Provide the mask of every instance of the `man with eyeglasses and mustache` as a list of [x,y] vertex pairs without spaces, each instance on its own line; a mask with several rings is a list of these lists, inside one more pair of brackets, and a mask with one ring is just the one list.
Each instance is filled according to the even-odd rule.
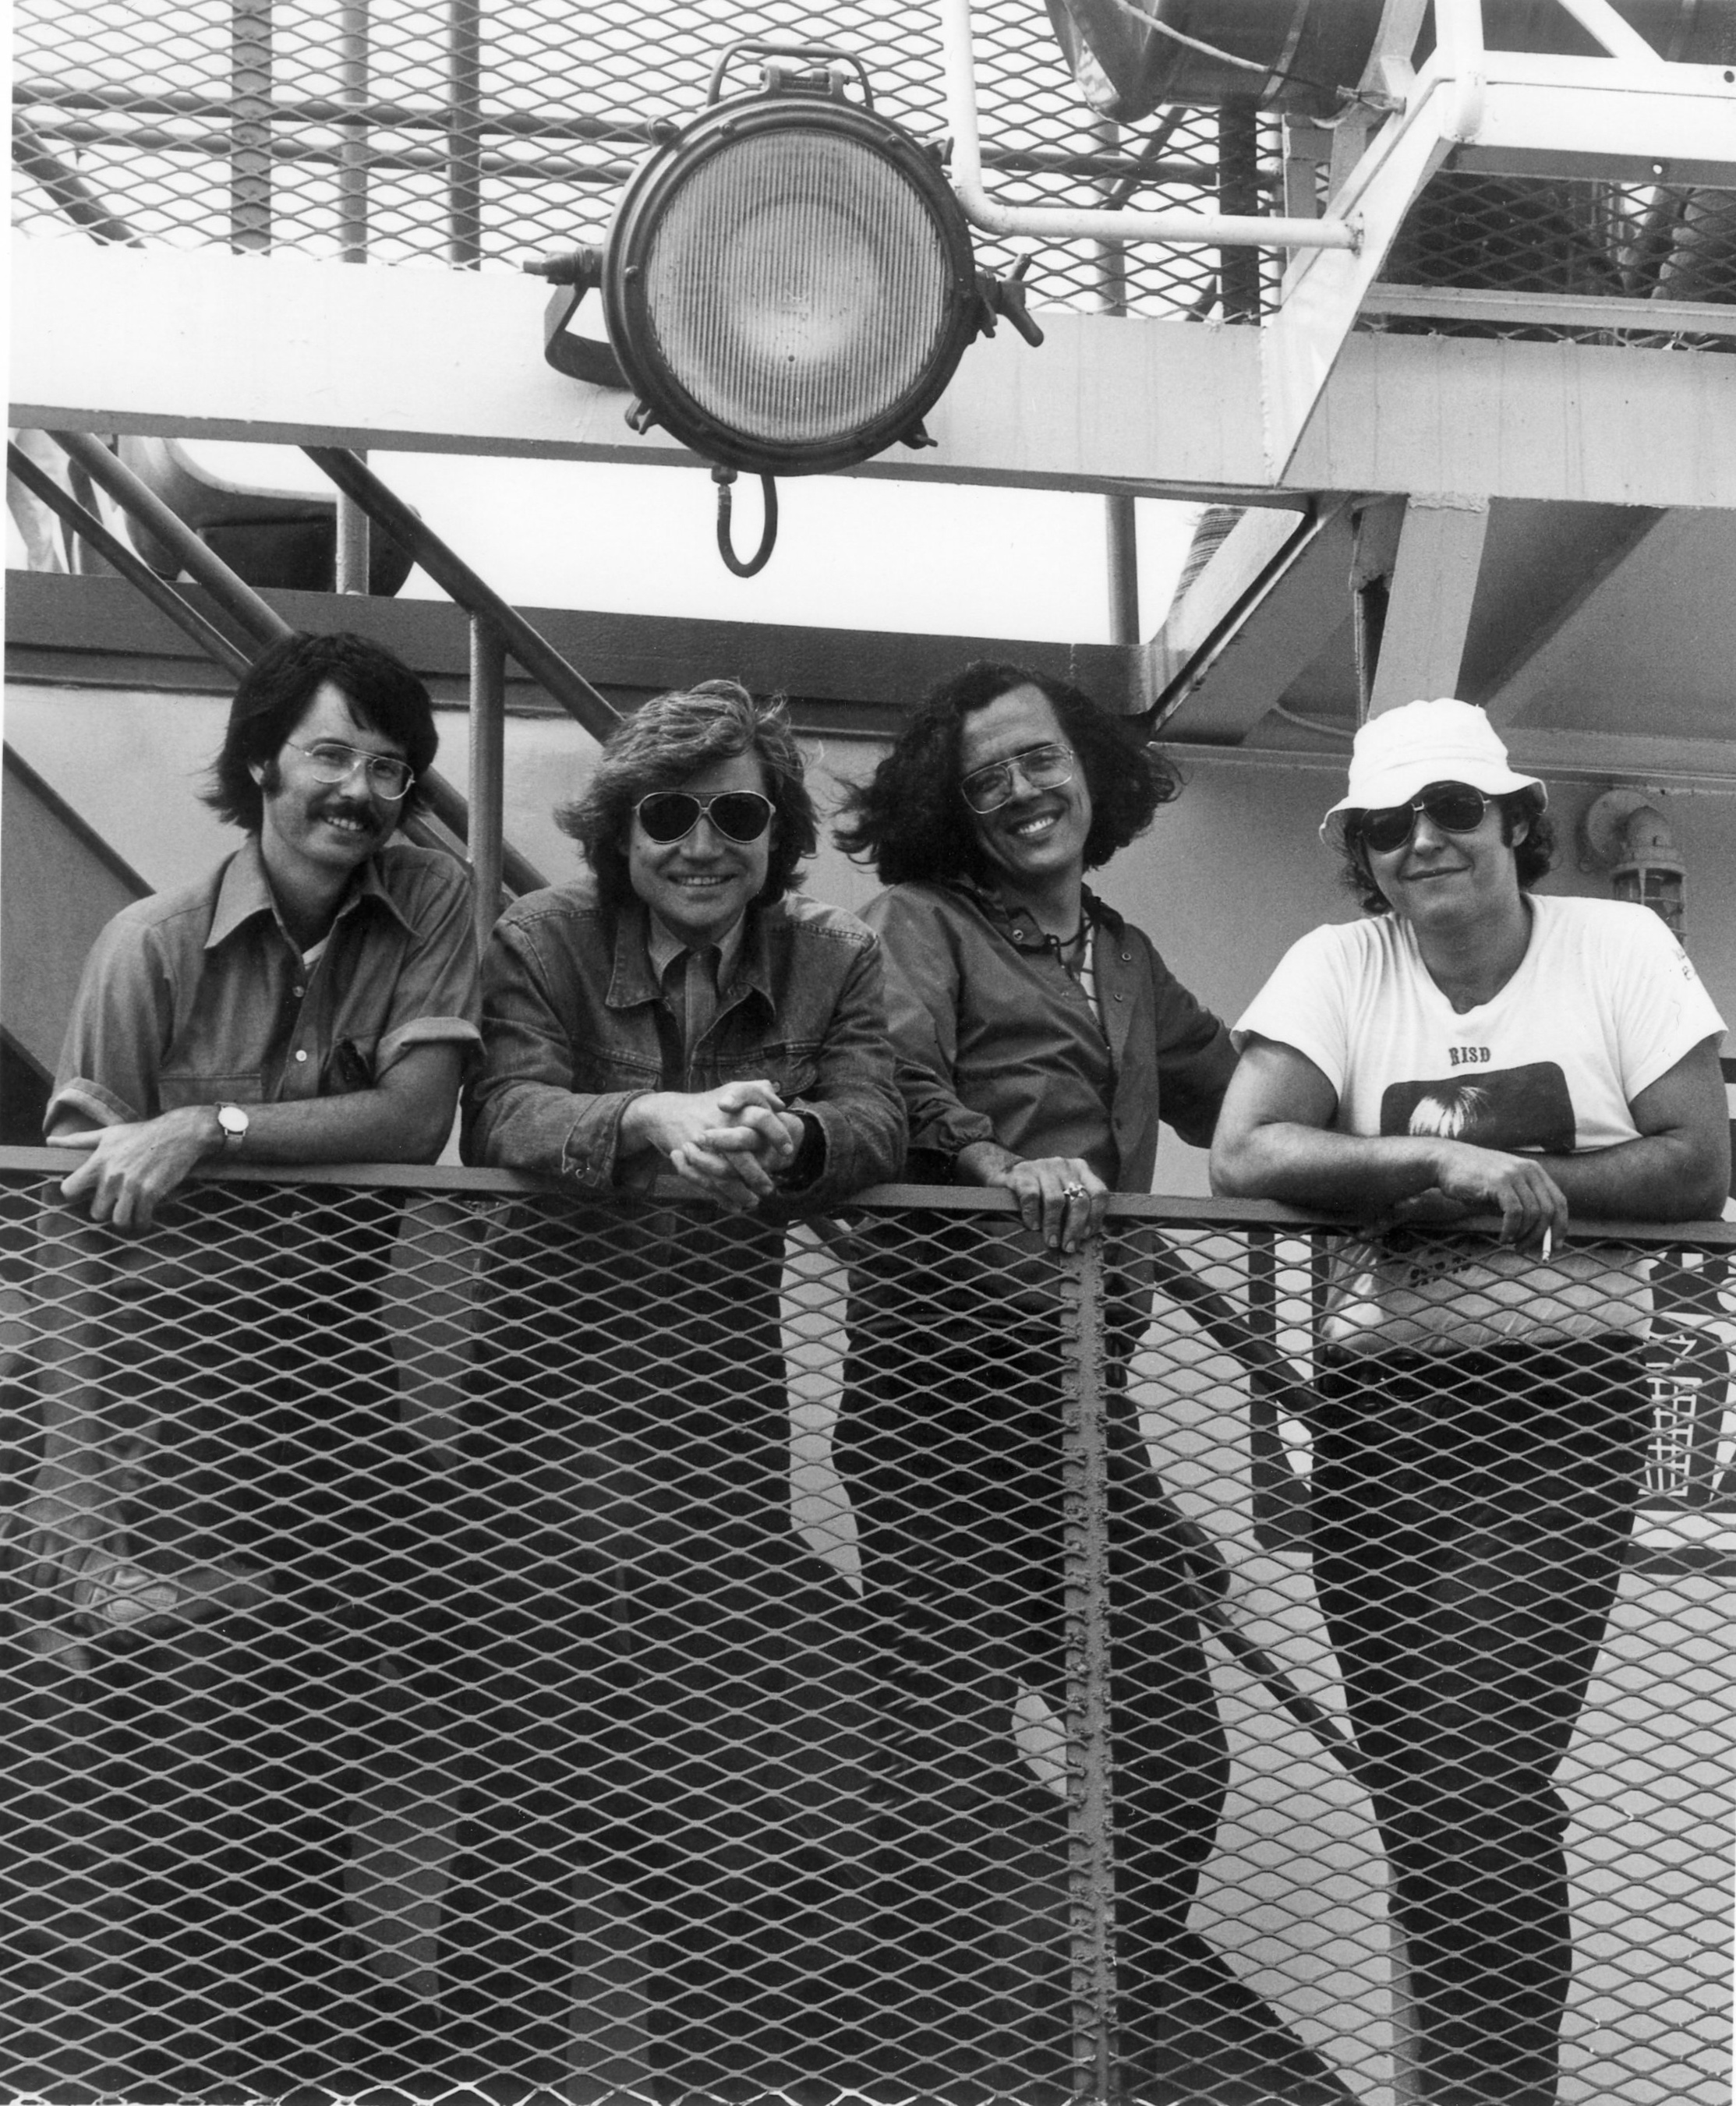
[[198,881],[126,907],[97,938],[78,993],[45,1122],[47,1140],[79,1158],[43,1217],[43,1309],[61,1317],[44,1348],[43,1467],[11,1533],[22,1638],[71,1678],[119,1753],[111,1765],[106,1906],[135,1964],[119,1998],[136,1997],[137,2039],[112,2086],[336,2082],[367,2050],[369,1986],[349,1964],[344,1893],[351,1777],[342,1751],[379,1694],[377,1663],[401,1643],[406,1459],[395,1367],[380,1303],[401,1203],[397,1194],[188,1183],[198,1167],[434,1161],[451,1130],[463,1069],[481,1038],[470,879],[453,858],[393,840],[438,744],[428,689],[393,653],[359,635],[294,634],[265,649],[240,681],[206,799],[245,838]]
[[859,1719],[865,1693],[851,1592],[791,1518],[790,1396],[779,1310],[787,1227],[899,1171],[906,1130],[886,1035],[880,944],[860,921],[793,891],[817,832],[801,754],[783,708],[716,679],[651,700],[611,734],[584,795],[557,817],[585,852],[585,874],[516,901],[498,923],[484,961],[484,1064],[466,1094],[465,1159],[558,1180],[561,1195],[503,1219],[486,1265],[470,1424],[478,1653],[491,1664],[464,1857],[449,1908],[460,2005],[477,2018],[476,2051],[490,2072],[564,2087],[575,2028],[571,1915],[575,1864],[603,1882],[644,1960],[650,2055],[660,2086],[707,2094],[866,2072],[850,2060],[868,2014],[847,1839],[867,1827]]
[[[1216,1190],[1348,1215],[1363,1224],[1337,1244],[1326,1298],[1312,1476],[1315,1575],[1391,1868],[1390,1904],[1406,1936],[1428,2106],[1553,2106],[1572,1956],[1563,1804],[1554,1783],[1597,1661],[1631,1527],[1649,1422],[1644,1351],[1652,1304],[1641,1252],[1567,1242],[1570,1218],[1716,1219],[1729,1187],[1729,1125],[1717,1052],[1724,1027],[1679,944],[1658,917],[1640,906],[1534,893],[1551,857],[1544,785],[1515,771],[1481,710],[1442,698],[1386,711],[1357,732],[1340,818],[1344,874],[1369,918],[1317,929],[1295,944],[1238,1024],[1243,1050],[1213,1148]],[[1500,1224],[1427,1233],[1474,1215]]]

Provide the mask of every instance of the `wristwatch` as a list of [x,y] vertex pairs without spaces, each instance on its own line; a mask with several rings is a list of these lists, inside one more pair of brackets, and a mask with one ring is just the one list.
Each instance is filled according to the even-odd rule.
[[227,1154],[233,1153],[240,1148],[249,1131],[249,1119],[247,1112],[238,1104],[226,1102],[216,1105],[217,1119],[223,1136],[223,1152]]

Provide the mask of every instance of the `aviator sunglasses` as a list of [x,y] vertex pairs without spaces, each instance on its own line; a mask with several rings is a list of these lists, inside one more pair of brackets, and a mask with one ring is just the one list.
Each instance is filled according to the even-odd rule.
[[771,800],[758,793],[739,791],[722,792],[702,799],[686,791],[667,791],[645,795],[635,807],[635,815],[644,833],[653,841],[665,845],[680,841],[693,831],[702,816],[707,818],[717,834],[734,843],[747,844],[760,840],[767,831],[775,810]]
[[1038,746],[976,770],[962,779],[959,788],[966,804],[975,813],[985,816],[1001,808],[1015,795],[1015,772],[1030,791],[1058,787],[1072,779],[1077,762],[1071,749],[1065,744],[1051,743]]
[[1428,785],[1416,798],[1404,804],[1365,810],[1360,819],[1360,836],[1369,850],[1389,854],[1406,845],[1413,833],[1417,813],[1423,813],[1442,831],[1464,835],[1476,831],[1493,800],[1480,791],[1465,784],[1448,782]]

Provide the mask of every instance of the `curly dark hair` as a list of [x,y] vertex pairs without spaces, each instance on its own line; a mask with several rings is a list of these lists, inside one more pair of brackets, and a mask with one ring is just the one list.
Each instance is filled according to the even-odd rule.
[[555,812],[556,823],[580,843],[595,876],[599,901],[612,911],[632,895],[626,844],[634,809],[642,798],[655,791],[681,787],[693,775],[716,763],[751,751],[760,764],[774,809],[767,881],[758,898],[773,904],[798,882],[797,868],[817,846],[817,822],[805,779],[804,762],[781,697],[760,702],[736,681],[713,679],[652,699],[610,733],[585,793]]
[[[1545,810],[1544,792],[1527,788],[1498,795],[1492,800],[1501,814],[1503,840],[1511,845],[1518,821],[1528,822],[1527,831],[1515,849],[1515,865],[1520,888],[1531,890],[1552,867],[1556,844],[1553,824]],[[1344,814],[1340,844],[1340,882],[1355,895],[1366,912],[1375,916],[1390,912],[1389,903],[1374,880],[1361,830],[1361,813],[1353,809]]]
[[[226,820],[253,833],[262,827],[264,795],[277,787],[277,757],[311,707],[321,687],[329,683],[339,689],[359,726],[398,743],[417,779],[400,809],[401,818],[420,809],[420,782],[434,762],[439,742],[428,690],[420,679],[391,651],[367,638],[344,631],[322,634],[296,632],[267,647],[246,669],[233,697],[222,749],[212,764],[204,800]],[[263,779],[256,782],[250,770],[261,765]]]
[[964,719],[1019,687],[1033,686],[1047,698],[1083,771],[1093,813],[1083,855],[1086,868],[1097,868],[1147,828],[1159,807],[1179,794],[1180,781],[1164,756],[1133,737],[1077,687],[1026,668],[1000,661],[976,661],[931,691],[917,709],[868,781],[846,790],[834,840],[846,855],[871,862],[883,884],[987,876],[989,869],[971,813],[958,791]]

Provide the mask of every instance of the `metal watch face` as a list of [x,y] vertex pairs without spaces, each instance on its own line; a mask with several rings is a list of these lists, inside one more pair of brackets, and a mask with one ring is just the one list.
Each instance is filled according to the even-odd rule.
[[248,1131],[249,1122],[247,1113],[239,1105],[225,1104],[218,1106],[217,1114],[227,1143],[239,1144]]

